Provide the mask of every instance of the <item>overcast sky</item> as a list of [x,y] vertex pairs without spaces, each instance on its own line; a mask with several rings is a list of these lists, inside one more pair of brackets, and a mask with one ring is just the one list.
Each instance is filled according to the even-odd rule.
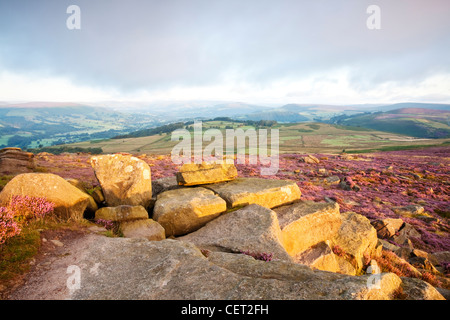
[[[406,101],[450,103],[450,0],[291,0],[154,0],[80,0],[14,1],[0,0],[0,101],[86,101],[121,100],[128,101],[181,100],[224,100],[257,103],[321,103],[334,104],[385,103]],[[69,30],[66,25],[68,6],[76,4],[81,10],[81,30]],[[371,14],[365,12],[370,5],[379,5],[381,29],[370,30],[366,23]]]

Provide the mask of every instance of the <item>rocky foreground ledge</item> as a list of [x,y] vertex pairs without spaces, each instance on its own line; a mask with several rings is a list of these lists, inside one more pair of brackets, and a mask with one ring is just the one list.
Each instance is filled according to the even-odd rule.
[[[375,228],[365,216],[352,212],[341,213],[338,204],[332,201],[324,202],[303,201],[297,184],[292,181],[255,178],[238,178],[233,167],[201,165],[183,170],[177,176],[151,181],[150,168],[145,162],[130,155],[117,154],[91,158],[91,163],[101,187],[101,193],[89,195],[76,187],[76,181],[67,181],[53,174],[20,174],[10,181],[0,194],[0,201],[3,205],[15,194],[44,197],[55,203],[55,212],[60,218],[78,220],[90,213],[97,220],[113,222],[124,237],[112,238],[97,235],[69,262],[79,268],[82,276],[81,286],[70,291],[62,298],[81,299],[331,299],[397,299],[400,295],[405,299],[445,299],[431,284],[418,279],[401,277],[393,273],[372,274],[367,271],[376,267],[376,261],[389,246],[377,238],[387,229],[396,236],[408,237],[400,231],[413,229],[405,223]],[[53,288],[64,288],[67,275],[52,280],[52,274],[43,274],[43,281],[56,281]],[[63,275],[69,267],[61,257],[58,272]],[[29,292],[29,298],[40,296]]]
[[[71,298],[76,299],[214,299],[314,299],[391,299],[402,285],[413,289],[407,291],[411,299],[442,299],[441,295],[430,285],[422,281],[406,278],[402,279],[392,273],[382,274],[380,280],[380,289],[369,289],[367,285],[369,276],[349,276],[328,272],[312,270],[307,266],[285,261],[260,261],[246,255],[220,252],[209,252],[206,257],[194,244],[170,239],[154,242],[139,239],[101,238],[79,263],[84,266],[82,270],[83,280],[82,289],[74,291]],[[95,272],[90,271],[96,266]]]

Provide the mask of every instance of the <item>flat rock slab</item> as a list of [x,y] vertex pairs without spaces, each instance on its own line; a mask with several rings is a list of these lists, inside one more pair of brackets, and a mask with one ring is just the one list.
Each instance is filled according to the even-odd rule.
[[[70,298],[80,300],[112,299],[143,300],[173,299],[178,300],[234,300],[285,299],[298,300],[305,299],[312,300],[319,299],[348,300],[371,299],[390,299],[403,281],[393,273],[380,274],[380,289],[367,288],[367,276],[356,277],[320,271],[314,271],[304,266],[284,261],[259,261],[245,255],[225,253],[216,253],[206,258],[193,244],[169,239],[155,242],[137,239],[103,238],[83,256],[79,264],[82,276],[80,289],[72,291]],[[440,297],[439,293],[431,287],[435,297]]]
[[247,252],[255,254],[261,254],[263,253],[272,254],[274,259],[278,259],[288,261],[292,260],[283,247],[281,240],[281,232],[275,212],[267,208],[253,204],[238,210],[226,213],[207,224],[199,230],[178,239],[184,241],[194,243],[196,246],[211,250],[234,252]]
[[95,156],[91,158],[91,164],[94,170],[95,175],[101,186],[107,205],[112,207],[120,205],[141,205],[146,208],[151,204],[152,192],[151,173],[150,168],[146,162],[130,155],[114,154],[110,155]]
[[225,201],[216,195],[210,190],[200,187],[194,188],[182,188],[163,192],[158,195],[153,212],[153,219],[162,225],[166,231],[166,236],[177,236],[186,234],[195,231],[213,219],[217,217],[227,209]]
[[[27,281],[8,297],[12,300],[62,300],[66,299],[83,300],[223,300],[254,300],[275,299],[308,300],[325,299],[330,300],[391,299],[402,283],[402,279],[392,273],[380,275],[380,289],[367,288],[368,275],[356,277],[321,271],[314,271],[305,266],[285,261],[258,261],[247,255],[215,252],[211,252],[207,258],[192,244],[174,240],[150,241],[142,239],[111,238],[94,234],[89,234],[73,241],[64,240],[65,247],[58,247],[57,255],[44,255],[41,264],[51,261],[48,267],[35,269],[27,276]],[[435,288],[418,279],[411,285],[404,288],[404,293],[408,295],[414,290],[414,299],[444,299]],[[68,273],[68,266],[79,268],[80,286],[69,289],[68,283],[75,278],[75,273]],[[426,290],[416,290],[423,286]],[[403,284],[408,280],[403,277]],[[174,315],[181,311],[175,310]]]
[[229,208],[234,208],[239,206],[243,206],[251,204],[257,204],[268,208],[272,208],[293,202],[301,198],[301,192],[297,184],[293,181],[256,178],[239,178],[229,182],[205,185],[205,188],[211,189],[226,201]]
[[95,212],[95,218],[96,220],[100,219],[120,222],[121,221],[131,220],[136,219],[148,219],[149,217],[148,213],[144,207],[140,206],[121,205],[116,207],[107,207],[101,208]]
[[325,202],[301,201],[296,203],[274,209],[277,215],[282,234],[282,240],[284,247],[289,254],[294,257],[301,253],[310,247],[326,240],[331,240],[337,233],[341,225],[341,218],[339,209],[339,205],[335,202],[331,203]]
[[186,186],[200,185],[228,181],[235,179],[238,175],[236,167],[232,164],[206,164],[208,163],[197,164],[184,164],[180,169],[176,176],[178,184]]

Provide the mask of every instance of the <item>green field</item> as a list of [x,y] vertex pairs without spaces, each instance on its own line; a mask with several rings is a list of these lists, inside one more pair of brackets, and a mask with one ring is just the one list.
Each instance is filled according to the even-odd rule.
[[[343,149],[356,151],[392,149],[401,148],[410,148],[416,146],[438,145],[442,143],[449,143],[450,139],[415,139],[410,137],[355,127],[350,127],[320,123],[301,123],[297,124],[278,124],[272,128],[267,128],[269,135],[268,148],[270,148],[270,129],[279,129],[279,153],[340,153]],[[118,139],[111,139],[87,141],[68,145],[73,147],[90,148],[102,148],[104,153],[126,152],[136,154],[141,153],[150,154],[169,154],[178,141],[171,141],[171,134],[164,133],[145,137]],[[226,128],[240,128],[244,130],[254,127],[244,126],[238,122],[218,121],[203,122],[203,134],[206,130],[219,127],[225,144]],[[203,142],[204,149],[211,142]],[[193,133],[191,128],[191,138]],[[248,149],[248,142],[246,148]]]

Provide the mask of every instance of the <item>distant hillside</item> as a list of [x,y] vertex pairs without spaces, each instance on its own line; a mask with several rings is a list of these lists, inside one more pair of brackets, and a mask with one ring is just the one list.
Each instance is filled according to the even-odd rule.
[[4,105],[0,106],[0,147],[19,147],[25,149],[95,139],[109,138],[121,134],[137,130],[145,126],[161,124],[150,116],[127,114],[118,112],[103,108],[84,105],[67,103],[22,103],[24,104]]
[[[227,129],[236,129],[263,128],[268,130],[279,129],[279,153],[303,153],[307,152],[320,153],[340,153],[344,149],[354,151],[361,150],[365,152],[369,150],[401,150],[432,145],[448,145],[450,139],[444,139],[437,141],[430,139],[416,139],[411,137],[357,127],[320,123],[295,123],[284,124],[261,121],[254,122],[234,121],[222,117],[207,121],[202,121],[203,130],[218,129],[225,138]],[[156,130],[154,135],[137,136],[149,132],[139,131],[133,135],[137,137],[120,137],[120,139],[107,139],[88,141],[73,144],[66,146],[72,148],[100,148],[106,153],[126,152],[131,153],[162,154],[169,154],[173,151],[173,147],[180,142],[172,141],[169,126],[162,126],[148,130]],[[190,122],[186,122],[182,125],[189,130],[192,138],[194,137],[194,131]],[[211,143],[207,141],[203,141],[203,148]]]
[[361,115],[357,115],[345,117],[342,116],[334,118],[334,123],[344,125],[362,127],[380,131],[390,132],[400,134],[421,138],[446,138],[450,137],[450,111],[429,109],[425,108],[423,104],[401,104],[404,105],[419,105],[423,108],[414,108],[410,107],[392,110],[385,112],[366,113]]
[[342,106],[303,104],[288,104],[277,108],[273,108],[257,112],[255,112],[236,117],[236,119],[249,120],[271,120],[284,123],[293,123],[313,121],[320,121],[328,118],[338,112],[344,112],[344,107]]
[[443,104],[421,103],[417,103],[408,102],[404,103],[400,103],[387,105],[379,107],[376,108],[376,111],[389,111],[401,109],[407,109],[411,108],[416,109],[424,109],[441,110],[450,111],[450,104]]

